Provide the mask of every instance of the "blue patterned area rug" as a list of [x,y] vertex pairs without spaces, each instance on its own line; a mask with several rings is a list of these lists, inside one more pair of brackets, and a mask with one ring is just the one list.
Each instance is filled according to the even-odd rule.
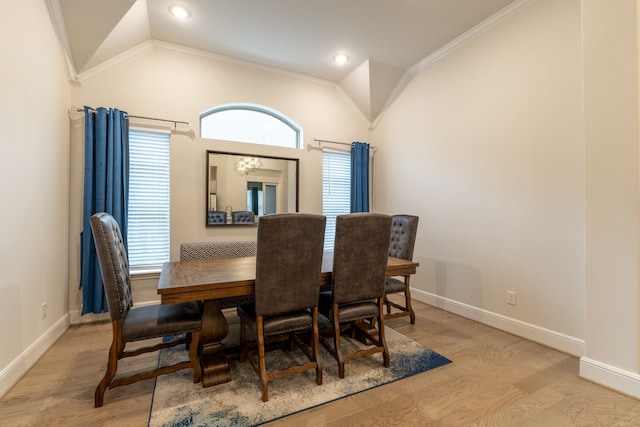
[[[376,387],[430,370],[452,362],[445,357],[391,329],[386,327],[386,338],[390,353],[390,369],[383,368],[381,354],[349,360],[345,366],[345,379],[339,380],[336,361],[321,346],[321,358],[323,365],[323,385],[316,385],[314,370],[273,380],[269,383],[269,402],[262,402],[260,380],[248,361],[241,363],[237,360],[230,361],[232,381],[204,389],[201,383],[194,384],[191,369],[157,377],[149,421],[149,427],[200,426],[251,426],[258,425]],[[305,358],[298,349],[290,353],[284,350],[272,350],[267,355],[267,371],[276,368],[278,364],[294,358]],[[160,366],[173,363],[180,359],[188,359],[186,350],[182,346],[160,351]],[[344,346],[359,346],[360,342],[346,338],[342,340]],[[237,324],[229,330],[232,342],[237,331]]]

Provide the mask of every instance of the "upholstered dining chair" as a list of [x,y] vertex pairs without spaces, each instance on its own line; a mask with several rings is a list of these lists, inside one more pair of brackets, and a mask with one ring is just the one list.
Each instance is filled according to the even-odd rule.
[[227,223],[226,218],[226,212],[222,211],[209,211],[208,214],[208,218],[207,225],[225,224]]
[[[419,217],[411,215],[402,215],[392,215],[392,226],[390,235],[389,250],[389,256],[412,261],[416,237]],[[385,299],[386,311],[385,318],[388,319],[405,316],[410,316],[410,323],[415,325],[415,313],[411,304],[410,279],[410,275],[406,275],[401,278],[392,277],[387,279],[385,287]],[[389,300],[387,296],[389,294],[404,293],[404,305]],[[390,312],[392,307],[400,311]]]
[[[268,382],[276,378],[315,369],[317,384],[322,384],[322,371],[319,353],[318,306],[326,218],[321,215],[297,213],[270,214],[261,217],[258,228],[255,287],[255,304],[240,305],[236,310],[240,319],[240,330],[241,362],[248,358],[261,380],[263,401],[268,401]],[[295,349],[294,344],[303,352],[308,361],[282,370],[266,372],[266,343],[273,343],[278,338],[285,338],[291,351]],[[257,342],[253,347],[246,339],[246,331],[247,327],[255,333]],[[310,332],[310,348],[298,334]]]
[[[320,339],[322,344],[338,363],[339,377],[344,379],[345,371],[345,361],[354,358],[368,356],[379,352],[383,353],[383,366],[389,367],[389,352],[385,341],[383,306],[389,245],[389,235],[391,227],[391,216],[372,213],[355,213],[346,215],[339,215],[336,219],[332,281],[331,290],[320,292],[319,307],[320,312],[331,321],[331,327],[327,330],[323,329]],[[352,336],[362,336],[367,346],[351,353],[343,353],[341,346],[341,332],[350,329]]]
[[[132,303],[131,282],[127,255],[119,225],[113,217],[106,213],[96,213],[90,218],[90,222],[112,323],[113,336],[108,358],[107,371],[95,390],[94,401],[95,407],[102,407],[104,398],[104,394],[107,389],[130,384],[142,380],[188,368],[193,369],[194,383],[200,382],[202,372],[197,355],[201,326],[201,313],[197,303],[192,302],[163,305],[153,305],[131,308]],[[189,360],[124,377],[115,378],[119,360],[124,358],[179,345],[184,343],[189,350]],[[125,352],[126,343],[168,336],[181,336],[168,342],[162,342]]]
[[251,211],[233,211],[232,214],[232,223],[237,224],[255,224],[255,213]]

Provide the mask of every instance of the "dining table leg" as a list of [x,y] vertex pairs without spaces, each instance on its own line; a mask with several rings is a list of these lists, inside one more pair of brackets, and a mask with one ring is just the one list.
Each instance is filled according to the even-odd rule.
[[202,320],[202,328],[200,340],[200,357],[203,373],[203,387],[208,387],[230,381],[231,379],[230,369],[228,364],[227,357],[222,347],[222,340],[227,336],[229,328],[227,320],[221,310],[220,305],[218,300],[205,300],[204,304]]

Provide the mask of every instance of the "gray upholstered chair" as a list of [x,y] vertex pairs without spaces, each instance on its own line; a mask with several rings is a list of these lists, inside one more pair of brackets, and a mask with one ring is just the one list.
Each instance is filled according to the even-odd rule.
[[226,212],[222,211],[209,211],[208,214],[208,224],[211,225],[215,225],[226,224]]
[[[180,261],[184,261],[210,259],[222,259],[256,256],[256,240],[250,241],[216,241],[196,242],[182,243],[180,246]],[[221,309],[234,308],[240,305],[253,303],[255,299],[254,295],[243,295],[223,298],[219,300]]]
[[255,216],[254,212],[248,211],[235,211],[233,212],[232,213],[232,223],[237,224],[254,224],[255,222]]
[[[339,370],[339,377],[344,379],[345,361],[349,359],[371,355],[379,352],[383,352],[383,365],[389,367],[389,353],[386,343],[384,329],[383,302],[387,268],[389,242],[388,238],[391,226],[391,217],[387,215],[368,213],[357,213],[337,216],[335,237],[332,282],[331,290],[320,292],[319,311],[331,321],[331,328],[322,331],[321,343],[337,361]],[[352,336],[359,335],[370,346],[351,353],[342,353],[340,337],[342,331],[350,328]]]
[[[412,260],[413,256],[419,217],[410,215],[393,215],[389,247],[389,256],[407,260]],[[415,313],[411,304],[410,281],[410,275],[405,275],[401,279],[393,277],[387,279],[385,288],[386,319],[406,316],[410,316],[410,323],[415,325]],[[405,301],[404,305],[399,304],[388,299],[386,295],[403,292]],[[391,314],[391,306],[398,310]]]
[[[188,368],[193,369],[195,383],[200,381],[202,373],[197,355],[201,326],[201,313],[197,304],[192,302],[163,305],[154,305],[132,308],[131,283],[127,255],[120,229],[115,219],[107,213],[97,213],[91,217],[90,222],[96,248],[110,315],[112,321],[113,337],[108,358],[107,371],[95,390],[94,400],[95,408],[103,405],[104,394],[107,389],[130,384],[142,380]],[[118,363],[120,359],[179,345],[186,344],[189,349],[190,360],[124,377],[115,378]],[[125,351],[126,343],[162,337],[182,336],[169,342],[163,342],[129,351]]]
[[[326,218],[321,215],[294,213],[283,213],[263,216],[259,221],[256,264],[255,303],[238,306],[237,311],[241,324],[240,342],[241,348],[241,362],[248,357],[251,364],[260,377],[263,401],[268,401],[268,382],[275,378],[315,369],[317,385],[322,383],[322,372],[319,354],[318,327],[318,300],[322,263],[324,237]],[[273,342],[276,337],[285,337],[292,351],[297,344],[309,361],[280,371],[267,372],[265,359],[265,341]],[[246,340],[246,327],[256,333],[257,343],[253,345]],[[311,331],[310,349],[298,334]]]

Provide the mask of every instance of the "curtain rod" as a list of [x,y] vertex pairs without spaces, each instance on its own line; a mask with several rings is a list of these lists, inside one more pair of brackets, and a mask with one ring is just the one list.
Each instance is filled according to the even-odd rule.
[[[174,124],[174,130],[177,126],[177,124],[184,124],[192,128],[191,122],[183,121],[173,120],[158,118],[149,117],[133,115],[126,113],[125,114],[128,118],[132,118],[157,121],[172,123]],[[78,112],[84,112],[84,108],[77,108],[76,106],[75,111]],[[89,109],[89,112],[93,114],[97,113],[97,110],[93,109]]]
[[[319,148],[321,148],[323,142],[324,143],[330,143],[335,144],[348,146],[352,146],[352,143],[339,142],[337,141],[323,140],[314,138],[313,140],[319,144]],[[376,149],[376,147],[372,145],[370,145],[370,147],[374,152]]]

